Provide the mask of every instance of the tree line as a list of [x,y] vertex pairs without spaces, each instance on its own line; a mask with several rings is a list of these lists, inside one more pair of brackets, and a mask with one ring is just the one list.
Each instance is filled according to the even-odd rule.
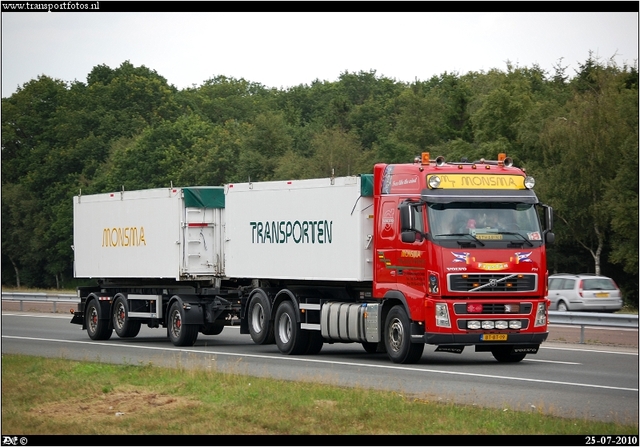
[[190,88],[179,90],[154,70],[126,62],[113,69],[103,64],[93,68],[85,81],[68,82],[43,75],[20,86],[9,98],[2,98],[2,285],[52,288],[73,287],[73,195],[173,186],[220,185],[224,183],[340,176],[371,172],[375,162],[409,162],[422,152],[445,156],[447,160],[494,158],[502,151],[537,179],[536,191],[540,199],[554,207],[556,242],[549,250],[549,271],[602,273],[615,279],[624,292],[628,304],[638,307],[638,81],[637,60],[632,67],[590,57],[570,76],[560,60],[551,74],[537,66],[519,67],[507,62],[505,70],[442,74],[425,81],[399,82],[371,71],[342,72],[336,82],[319,81],[280,90],[242,79],[216,76]]

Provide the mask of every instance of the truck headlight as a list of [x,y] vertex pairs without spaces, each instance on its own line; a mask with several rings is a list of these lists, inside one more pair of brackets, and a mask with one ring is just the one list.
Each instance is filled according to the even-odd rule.
[[435,303],[435,314],[436,326],[441,327],[447,327],[447,328],[451,327],[449,315],[447,305],[446,303]]
[[537,308],[536,317],[534,325],[536,327],[543,326],[547,324],[546,312],[545,303],[541,302],[537,304]]

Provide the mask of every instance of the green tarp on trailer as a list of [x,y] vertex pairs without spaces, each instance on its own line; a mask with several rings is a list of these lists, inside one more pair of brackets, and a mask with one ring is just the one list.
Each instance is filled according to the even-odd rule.
[[361,174],[361,196],[366,197],[373,197],[374,181],[373,174]]
[[187,188],[183,188],[183,192],[185,204],[185,207],[212,208],[225,208],[225,202],[224,187],[189,187]]

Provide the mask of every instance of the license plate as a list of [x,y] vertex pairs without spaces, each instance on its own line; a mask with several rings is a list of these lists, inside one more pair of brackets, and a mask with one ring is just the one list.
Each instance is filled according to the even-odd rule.
[[507,334],[482,334],[481,337],[481,341],[506,341],[507,339]]
[[603,298],[609,297],[609,293],[607,292],[600,292],[595,294],[596,297]]

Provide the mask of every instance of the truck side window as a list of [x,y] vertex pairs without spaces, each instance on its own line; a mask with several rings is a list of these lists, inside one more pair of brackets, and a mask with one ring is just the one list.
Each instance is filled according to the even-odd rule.
[[423,206],[415,206],[411,208],[413,215],[414,229],[417,230],[416,234],[416,238],[414,243],[419,243],[423,241],[424,225],[424,221],[423,210],[426,208]]

